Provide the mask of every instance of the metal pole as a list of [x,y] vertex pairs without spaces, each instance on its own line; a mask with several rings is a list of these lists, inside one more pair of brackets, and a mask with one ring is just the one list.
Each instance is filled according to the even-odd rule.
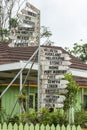
[[[33,62],[30,69],[29,70],[25,79],[22,86],[23,86],[20,90],[20,91],[19,95],[21,93],[24,87],[25,82],[26,82],[28,75],[29,75],[34,63],[35,62]],[[14,105],[11,112],[10,113],[8,120],[10,118],[13,112],[18,101],[18,97],[15,101]],[[35,60],[35,59],[34,58],[34,60]]]
[[14,78],[7,87],[2,93],[0,96],[0,99],[10,87],[20,74],[29,63],[38,51],[39,49],[39,47],[29,59],[25,65]]
[[38,55],[38,112],[40,108],[40,10],[38,15],[39,21],[39,38],[38,45],[39,43],[38,48],[39,48]]
[[[23,87],[22,84],[22,71],[20,74],[20,93],[23,93],[21,91]],[[20,114],[22,114],[22,109],[20,104]]]

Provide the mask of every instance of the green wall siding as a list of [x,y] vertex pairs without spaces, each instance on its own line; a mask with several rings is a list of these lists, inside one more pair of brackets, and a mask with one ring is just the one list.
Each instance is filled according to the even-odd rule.
[[[7,114],[11,114],[9,113],[11,112],[16,99],[17,99],[17,97],[19,94],[19,87],[17,86],[11,86],[3,96],[1,99],[2,103],[1,105],[3,106],[1,107],[5,109]],[[25,91],[27,94],[27,95],[31,94],[29,95],[33,95],[34,100],[33,101],[33,105],[35,109],[37,107],[35,107],[37,104],[37,99],[35,97],[37,94],[37,87],[25,87]],[[79,110],[83,107],[81,106],[82,100],[82,95],[81,97],[82,93],[81,89],[79,89],[77,96],[77,100],[76,109],[80,109]],[[13,115],[16,114],[20,114],[20,110],[19,103],[17,103],[17,104],[14,111]],[[1,87],[3,86],[0,87],[0,92],[2,92],[6,87],[5,86]],[[87,95],[87,89],[84,89],[84,95]]]
[[[17,97],[19,94],[19,87],[17,86],[11,86],[3,96],[1,99],[2,105],[1,103],[1,107],[5,109],[7,114],[9,114],[11,112],[16,99],[17,99]],[[28,87],[25,87],[25,92],[26,90],[27,94],[31,93],[36,94],[37,92],[37,88],[33,87],[32,88]],[[15,114],[19,114],[20,112],[19,104],[18,102],[13,113],[13,116]],[[0,92],[4,92],[3,91],[6,87],[5,86],[1,86],[0,88]],[[33,103],[35,104],[35,100]]]

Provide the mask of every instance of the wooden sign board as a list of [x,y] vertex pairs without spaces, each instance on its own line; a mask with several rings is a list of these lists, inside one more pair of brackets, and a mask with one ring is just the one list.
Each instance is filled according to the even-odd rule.
[[27,7],[37,13],[40,13],[40,10],[38,9],[33,5],[28,2],[26,4]]
[[64,106],[65,105],[61,103],[57,104],[55,104],[51,103],[53,104],[49,103],[45,103],[47,104],[42,104],[42,107],[53,108],[63,108]]
[[[49,65],[47,66],[54,65],[56,66],[57,65],[60,66],[58,65],[64,66],[68,66],[72,64],[70,61],[60,60],[49,60],[51,61],[45,60],[41,60],[41,63],[40,64],[44,66],[45,65]],[[43,58],[42,57],[42,59],[43,59]]]
[[67,88],[67,85],[65,84],[42,84],[41,87],[44,88],[52,88],[56,89],[56,88],[60,89],[63,88],[61,89]]
[[[41,47],[40,51],[42,51],[40,53],[44,55],[45,52],[50,53],[48,52],[60,54],[63,52],[61,50],[53,48]],[[48,53],[48,55],[49,55],[49,54]]]
[[33,27],[27,27],[19,26],[18,28],[18,32],[19,30],[21,34],[22,31],[32,32],[36,29]]
[[42,66],[41,69],[44,70],[68,70],[70,68],[67,66],[58,65],[60,66],[54,66],[48,65],[50,66],[44,65],[46,66]]
[[29,16],[36,17],[37,15],[38,14],[34,13],[31,11],[24,9],[21,10],[22,14],[26,15],[25,14]]
[[44,89],[43,88],[42,93],[47,94],[55,94],[53,93],[58,94],[67,94],[68,92],[68,90],[66,89],[62,89],[56,88],[58,89],[52,88],[46,88],[48,89]]
[[65,78],[64,77],[64,75],[41,75],[41,79],[44,79],[42,80],[47,79],[47,80],[50,79],[56,79],[54,80],[59,79]]
[[54,80],[50,79],[47,80],[48,79],[46,79],[44,80],[42,80],[41,84],[49,84],[47,85],[52,84],[62,85],[63,84],[64,85],[65,83],[65,85],[69,83],[67,80],[58,79],[60,80],[56,79],[58,80],[52,79]]
[[18,14],[18,16],[21,20],[25,20],[23,19],[31,21],[35,23],[37,20],[36,18],[28,15],[22,14]]

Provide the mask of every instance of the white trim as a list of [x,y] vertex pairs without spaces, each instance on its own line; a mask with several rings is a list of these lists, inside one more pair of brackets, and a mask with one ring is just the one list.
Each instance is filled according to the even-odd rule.
[[[13,63],[5,64],[0,65],[0,71],[4,71],[15,70],[23,68],[27,62],[28,61],[22,61],[21,59],[21,61]],[[87,70],[78,69],[72,68],[70,68],[70,71],[74,77],[75,76],[83,77],[87,78]],[[38,63],[34,63],[33,67],[31,68],[34,70],[38,70]],[[29,69],[31,67],[32,63],[31,61],[26,67],[26,69]]]
[[[4,71],[15,70],[23,68],[27,62],[28,61],[21,61],[13,63],[5,64],[0,65],[0,71]],[[32,68],[32,69],[37,70],[38,64],[36,63],[35,62]],[[26,69],[29,69],[31,67],[32,63],[31,61],[26,67]]]
[[87,70],[78,69],[72,68],[70,68],[70,70],[73,76],[77,76],[87,78]]

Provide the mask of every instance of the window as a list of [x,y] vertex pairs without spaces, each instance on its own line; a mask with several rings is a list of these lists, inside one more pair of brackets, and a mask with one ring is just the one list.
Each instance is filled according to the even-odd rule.
[[84,95],[84,110],[87,110],[87,95]]
[[29,95],[28,106],[29,108],[33,108],[33,109],[37,110],[37,95],[38,97],[37,93],[30,93]]

